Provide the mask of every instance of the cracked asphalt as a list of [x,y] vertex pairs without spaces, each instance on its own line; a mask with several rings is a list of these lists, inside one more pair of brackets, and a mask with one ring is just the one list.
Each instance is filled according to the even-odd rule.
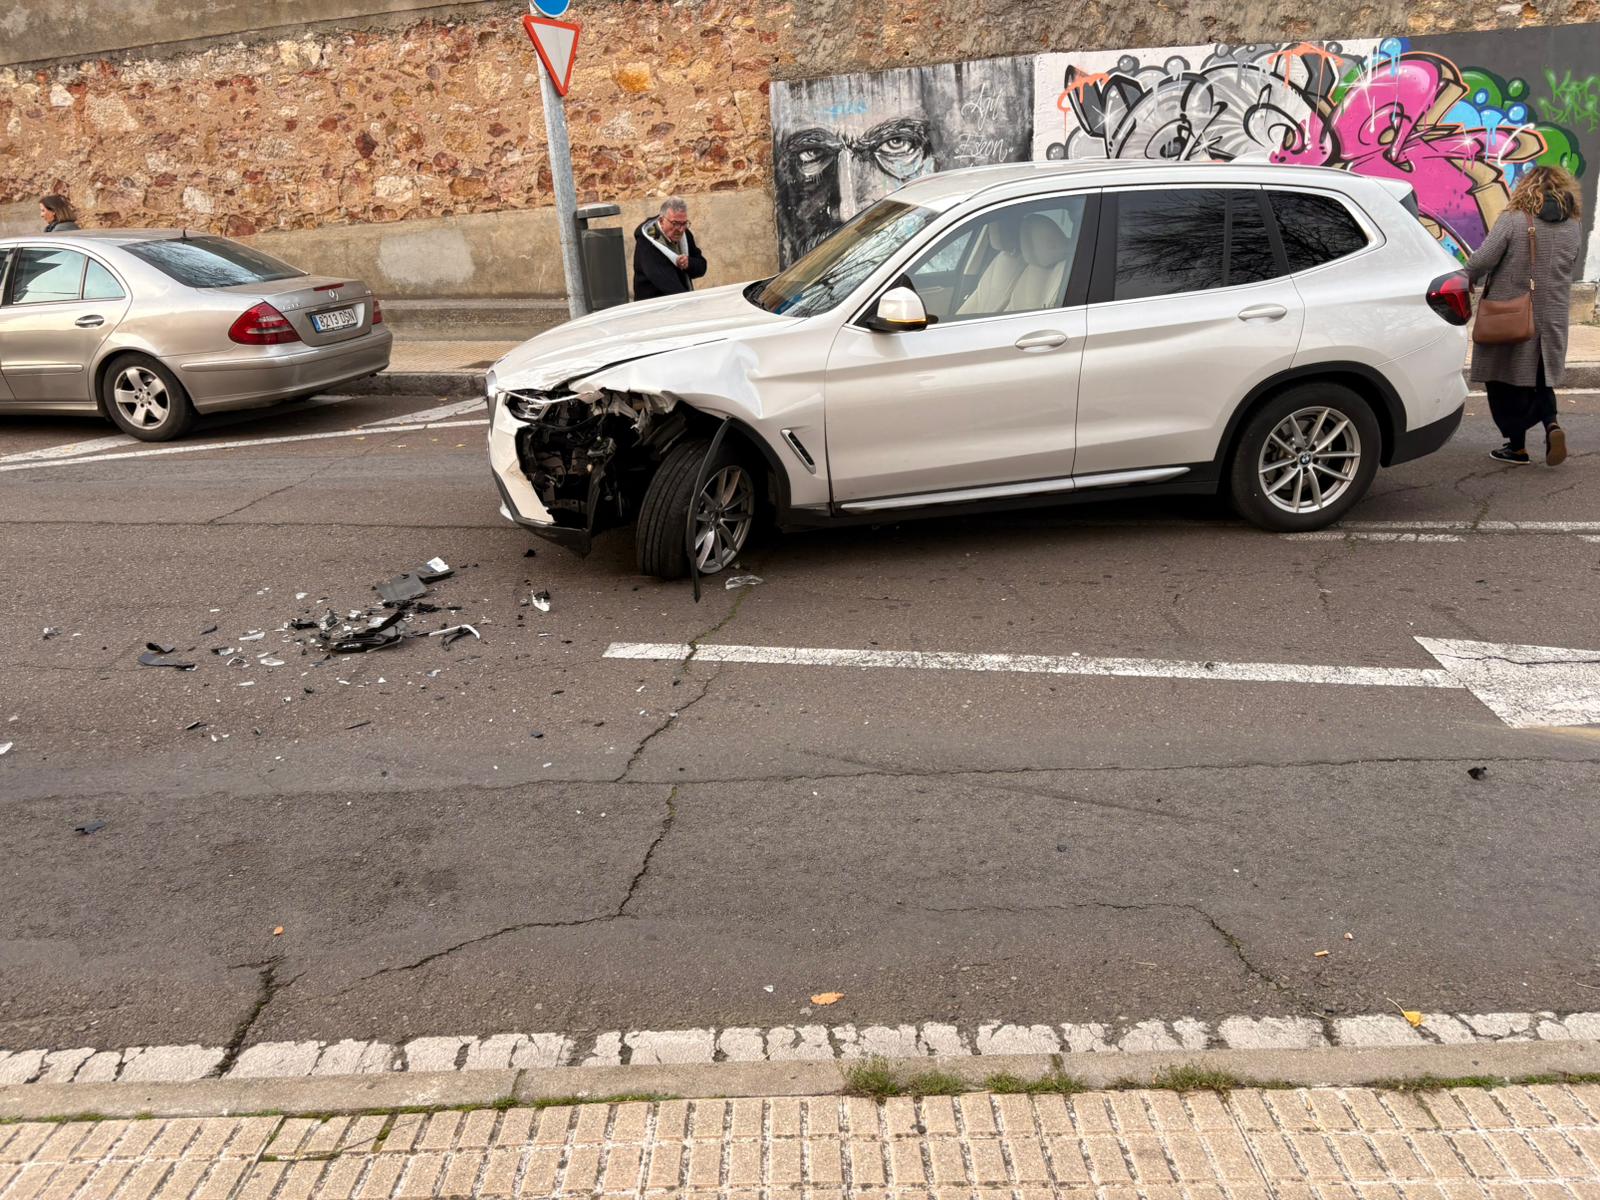
[[[583,561],[500,519],[478,425],[241,447],[255,437],[337,432],[438,401],[362,397],[199,431],[227,448],[0,472],[0,744],[0,814],[8,834],[0,889],[0,1046],[100,1047],[195,1042],[238,1050],[256,1041],[836,1022],[1065,1021],[1387,1011],[1595,1009],[1600,991],[1597,800],[1600,731],[1508,729],[1467,691],[605,660],[612,641],[855,647],[1432,668],[1414,635],[1596,649],[1600,545],[1575,536],[1465,534],[1459,543],[1284,540],[1239,526],[1215,503],[1118,504],[767,539],[744,559],[762,586],[704,594],[634,576],[629,536],[612,533]],[[1566,416],[1574,456],[1562,469],[1495,467],[1482,404],[1442,454],[1383,473],[1356,521],[1600,521],[1593,399]],[[482,640],[411,639],[393,651],[322,661],[276,631],[290,618],[375,604],[371,585],[438,554],[458,570],[427,599],[460,609],[417,618],[422,629],[470,621]],[[91,423],[14,419],[0,426],[0,456],[105,435]],[[139,666],[148,641],[175,645],[192,673]],[[550,614],[520,603],[537,588],[553,593]],[[254,665],[229,668],[213,647],[236,647]],[[839,1004],[810,1012],[808,995],[843,991]]]

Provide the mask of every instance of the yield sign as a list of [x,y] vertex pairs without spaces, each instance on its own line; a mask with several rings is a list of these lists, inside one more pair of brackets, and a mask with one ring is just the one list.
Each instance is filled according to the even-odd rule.
[[564,98],[569,88],[580,28],[577,24],[536,16],[530,13],[521,18],[526,30],[558,93]]

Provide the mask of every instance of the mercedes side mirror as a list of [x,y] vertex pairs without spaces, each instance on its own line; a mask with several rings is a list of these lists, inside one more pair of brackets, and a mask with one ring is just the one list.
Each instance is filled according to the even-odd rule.
[[930,322],[921,299],[913,289],[903,286],[888,289],[879,299],[874,312],[863,322],[866,327],[878,332],[907,332],[925,329]]

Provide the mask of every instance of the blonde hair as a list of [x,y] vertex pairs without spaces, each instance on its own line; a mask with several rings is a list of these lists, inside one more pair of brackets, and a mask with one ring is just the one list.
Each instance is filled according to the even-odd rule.
[[1509,202],[1510,209],[1536,216],[1552,196],[1560,203],[1569,219],[1581,217],[1581,200],[1577,181],[1570,173],[1560,167],[1536,166],[1529,170],[1518,180]]

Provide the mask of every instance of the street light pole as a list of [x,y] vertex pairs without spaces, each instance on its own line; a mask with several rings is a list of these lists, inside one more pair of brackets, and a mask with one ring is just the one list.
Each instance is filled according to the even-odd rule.
[[550,169],[556,206],[566,290],[570,317],[575,318],[586,315],[587,307],[582,278],[575,213],[576,198],[563,100],[546,70],[538,73],[547,137]]

